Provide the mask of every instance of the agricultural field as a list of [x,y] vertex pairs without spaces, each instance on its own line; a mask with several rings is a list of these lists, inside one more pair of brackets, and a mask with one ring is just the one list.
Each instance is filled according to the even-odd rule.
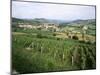
[[[78,25],[77,26],[76,23],[72,25],[59,26],[59,30],[60,31],[39,30],[41,29],[29,29],[27,28],[25,29],[14,26],[12,28],[12,69],[18,73],[24,74],[29,73],[37,73],[46,72],[65,71],[78,70],[82,70],[95,69],[96,67],[96,49],[95,30],[95,26],[90,29],[87,30],[87,33],[82,34],[81,31],[81,30]],[[69,34],[75,34],[73,38],[69,37]],[[76,33],[78,34],[71,32],[71,28],[73,32],[74,31],[80,32],[81,33]],[[93,30],[91,31],[92,28],[94,28],[94,32]],[[70,24],[72,24],[71,22]],[[88,36],[88,40],[87,38]],[[83,36],[85,37],[82,37]]]

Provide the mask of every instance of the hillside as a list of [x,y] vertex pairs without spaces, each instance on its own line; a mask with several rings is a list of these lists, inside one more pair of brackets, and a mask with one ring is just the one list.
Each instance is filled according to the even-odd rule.
[[12,18],[12,22],[19,22],[30,23],[34,25],[40,23],[63,23],[67,21],[60,20],[50,19],[40,18],[28,19],[24,19]]
[[83,20],[76,20],[72,21],[60,20],[48,19],[42,18],[28,19],[24,19],[12,18],[12,22],[21,22],[34,24],[45,23],[58,23],[63,26],[70,25],[75,25],[73,26],[78,25],[95,25],[96,24],[95,19],[91,19]]

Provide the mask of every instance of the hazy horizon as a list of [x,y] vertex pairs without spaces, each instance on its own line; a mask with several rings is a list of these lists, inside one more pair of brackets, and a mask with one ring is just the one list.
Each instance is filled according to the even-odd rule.
[[69,20],[67,21],[76,20],[82,20],[91,19],[95,19],[95,6],[91,6],[75,5],[71,5],[55,4],[40,3],[28,2],[24,2],[12,1],[12,17],[22,19],[29,19],[42,18],[47,19],[62,20],[67,20],[65,21]]

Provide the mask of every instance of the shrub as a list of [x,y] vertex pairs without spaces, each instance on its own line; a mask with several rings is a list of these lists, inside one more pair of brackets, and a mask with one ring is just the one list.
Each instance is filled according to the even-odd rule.
[[53,36],[56,36],[55,32],[54,34],[53,32]]
[[72,39],[77,40],[79,39],[78,36],[73,36]]
[[85,43],[85,41],[81,40],[82,41],[78,41],[81,43]]
[[61,40],[61,38],[57,38],[57,40]]

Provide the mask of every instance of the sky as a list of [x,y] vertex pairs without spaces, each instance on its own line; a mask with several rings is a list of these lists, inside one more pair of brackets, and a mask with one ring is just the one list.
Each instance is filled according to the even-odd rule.
[[40,3],[28,2],[24,2],[12,1],[12,17],[24,19],[28,19],[41,18],[52,19],[67,20],[71,20],[84,19],[82,20],[87,19],[95,19],[95,6],[91,6],[75,5],[69,5],[65,4],[67,5],[61,4],[56,4]]

